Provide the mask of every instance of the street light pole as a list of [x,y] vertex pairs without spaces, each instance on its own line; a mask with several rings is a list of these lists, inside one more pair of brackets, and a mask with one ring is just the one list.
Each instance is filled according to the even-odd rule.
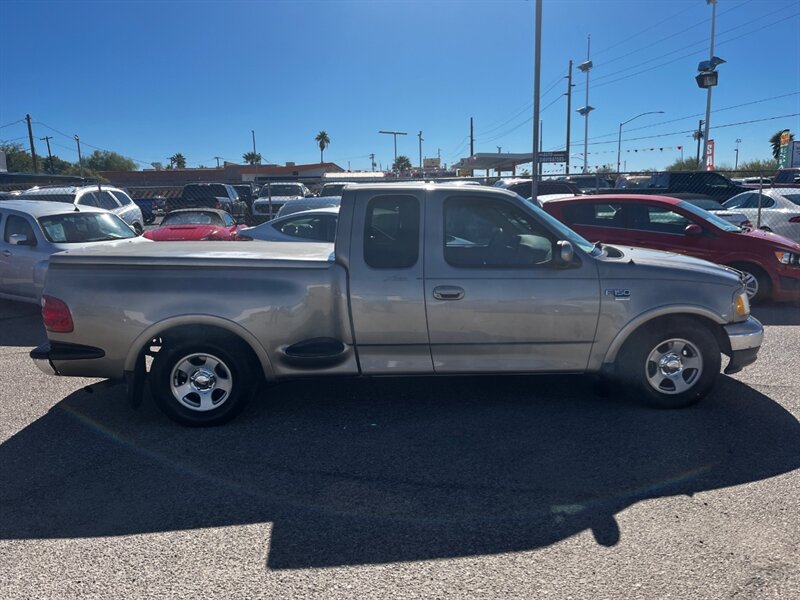
[[594,64],[590,59],[590,45],[591,37],[589,34],[587,45],[587,60],[579,65],[577,68],[586,74],[586,101],[585,106],[576,110],[585,118],[584,149],[583,155],[584,159],[583,172],[588,173],[588,131],[589,113],[595,108],[589,105],[589,73]]
[[80,173],[80,177],[83,178],[84,176],[81,151],[80,142],[79,136],[75,133],[74,138],[77,144],[77,149],[79,160]]
[[396,164],[397,156],[397,135],[407,135],[407,132],[393,131],[386,131],[380,130],[382,131],[377,132],[381,134],[393,135],[394,141],[394,161]]
[[[710,127],[710,120],[712,93],[712,86],[707,87],[707,98],[705,120],[705,126],[703,140],[702,163],[703,169],[707,169],[707,151]],[[706,0],[706,3],[712,5],[712,13],[711,32],[710,47],[709,62],[713,61],[714,55],[715,29],[716,8],[717,0]]]
[[535,9],[535,35],[534,58],[534,92],[533,115],[532,165],[531,172],[531,198],[535,203],[538,195],[538,169],[540,158],[539,154],[540,96],[541,52],[542,7],[542,0],[536,0]]
[[618,144],[617,159],[617,172],[619,175],[620,171],[621,143],[622,127],[626,124],[642,116],[652,114],[663,114],[665,111],[649,111],[640,114],[626,121],[619,124]]
[[736,142],[735,155],[735,165],[734,169],[736,170],[738,167],[739,149],[739,145],[742,141],[742,140],[738,138],[734,141]]
[[[256,146],[256,142],[254,130],[251,130],[253,149],[253,155],[254,161],[256,160],[257,156]],[[260,159],[255,162],[255,165],[254,180],[257,185],[258,174],[258,168],[260,164]],[[271,213],[271,206],[270,211]]]

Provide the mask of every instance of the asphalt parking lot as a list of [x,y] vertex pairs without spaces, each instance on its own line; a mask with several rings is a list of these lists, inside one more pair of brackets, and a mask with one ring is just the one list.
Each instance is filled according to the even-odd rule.
[[595,396],[590,379],[576,376],[298,381],[274,386],[228,426],[199,430],[183,428],[165,419],[148,399],[137,412],[129,408],[122,387],[83,390],[92,381],[44,376],[28,358],[28,351],[46,338],[35,306],[0,302],[0,598],[184,597],[259,598],[513,597],[518,598],[800,598],[800,305],[757,306],[754,312],[768,330],[758,362],[733,377],[723,376],[716,390],[701,405],[682,411],[651,411],[621,398]]

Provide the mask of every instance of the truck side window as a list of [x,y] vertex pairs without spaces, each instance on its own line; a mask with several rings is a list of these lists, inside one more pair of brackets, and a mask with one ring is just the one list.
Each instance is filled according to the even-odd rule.
[[448,264],[458,267],[522,267],[551,263],[553,242],[537,222],[509,202],[479,197],[456,197],[446,199],[444,207],[445,231],[444,257]]
[[36,237],[30,223],[23,217],[13,215],[9,215],[6,220],[6,223],[4,237],[5,242],[10,242],[11,235],[16,234],[20,234],[25,235],[29,245],[34,246],[36,245]]
[[367,265],[374,268],[409,268],[417,263],[419,251],[420,219],[420,211],[419,200],[412,196],[390,195],[392,196],[378,196],[370,200],[367,206],[364,235],[364,259]]

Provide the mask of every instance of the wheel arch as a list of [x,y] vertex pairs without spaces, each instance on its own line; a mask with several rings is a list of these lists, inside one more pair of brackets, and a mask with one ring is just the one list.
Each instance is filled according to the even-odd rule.
[[[182,315],[154,323],[135,339],[131,346],[125,361],[124,371],[133,371],[136,365],[144,356],[152,340],[169,334],[173,332],[175,336],[186,337],[192,337],[196,335],[201,339],[205,339],[216,332],[222,335],[235,337],[247,346],[259,364],[264,376],[268,380],[274,379],[274,371],[268,355],[262,344],[248,331],[240,325],[229,320],[209,315]],[[196,332],[189,329],[196,329]]]
[[627,323],[617,334],[607,350],[603,361],[603,365],[610,365],[615,363],[621,349],[632,336],[646,327],[651,327],[679,319],[687,319],[692,320],[705,327],[714,335],[722,352],[726,354],[730,353],[730,342],[722,327],[726,322],[719,316],[703,307],[691,306],[684,306],[680,307],[664,307],[643,313]]

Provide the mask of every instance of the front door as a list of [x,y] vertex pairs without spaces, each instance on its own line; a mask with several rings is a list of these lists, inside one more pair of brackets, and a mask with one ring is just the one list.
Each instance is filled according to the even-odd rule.
[[597,268],[592,259],[583,254],[572,266],[562,266],[555,257],[557,237],[530,208],[511,198],[452,191],[430,191],[426,211],[425,299],[434,369],[438,373],[521,372],[580,372],[586,369],[597,325],[600,295]]
[[[34,232],[34,228],[25,216],[12,214],[7,214],[3,221],[2,230],[2,243],[0,243],[0,292],[27,299],[35,299],[39,291],[35,277],[35,271],[37,263],[45,258],[37,248],[39,243]],[[11,238],[13,234],[24,235],[27,241],[23,244],[11,244]]]

